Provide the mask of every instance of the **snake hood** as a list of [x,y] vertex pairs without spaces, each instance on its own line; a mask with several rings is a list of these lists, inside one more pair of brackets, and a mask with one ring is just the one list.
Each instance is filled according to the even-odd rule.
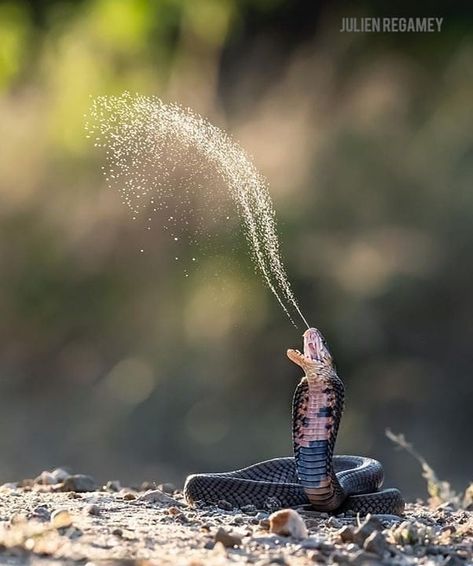
[[306,373],[308,377],[318,373],[322,369],[333,368],[333,360],[324,337],[318,329],[314,328],[309,328],[303,335],[304,344],[303,353],[298,350],[290,349],[287,350],[287,355],[289,359],[301,367]]

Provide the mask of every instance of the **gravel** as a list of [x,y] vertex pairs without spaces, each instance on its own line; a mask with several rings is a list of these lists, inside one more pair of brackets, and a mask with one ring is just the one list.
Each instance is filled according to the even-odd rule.
[[[102,488],[91,491],[83,490],[97,484],[93,478],[77,482],[77,476],[62,472],[44,472],[35,479],[0,486],[0,564],[21,565],[85,564],[89,566],[126,566],[184,565],[193,566],[237,564],[294,566],[326,564],[405,566],[417,565],[460,566],[473,565],[473,512],[466,510],[455,510],[448,504],[433,510],[419,503],[408,504],[404,518],[387,515],[361,518],[348,514],[333,516],[299,507],[298,512],[308,530],[308,536],[302,540],[270,532],[269,513],[260,511],[251,506],[240,510],[226,506],[195,508],[187,506],[180,491],[166,484],[147,492],[122,487],[119,482],[110,482]],[[66,492],[64,486],[80,490]],[[141,486],[145,488],[155,484],[147,483]]]

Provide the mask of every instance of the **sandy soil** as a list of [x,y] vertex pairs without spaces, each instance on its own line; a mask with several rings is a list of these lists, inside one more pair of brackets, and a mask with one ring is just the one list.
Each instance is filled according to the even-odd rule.
[[454,510],[448,504],[434,510],[420,504],[408,504],[405,517],[379,516],[366,519],[342,515],[332,517],[306,509],[298,510],[308,529],[308,537],[300,540],[271,533],[269,529],[270,510],[261,511],[248,507],[243,510],[231,509],[222,501],[221,507],[193,508],[186,505],[180,492],[167,485],[161,490],[140,490],[124,489],[116,482],[109,482],[107,487],[97,488],[93,479],[86,476],[59,477],[45,471],[39,478],[14,484],[6,484],[0,488],[0,563],[13,565],[82,564],[164,565],[171,564],[197,566],[203,564],[220,565],[242,563],[265,565],[350,564],[357,565],[411,565],[415,564],[457,566],[473,563],[473,512],[465,510]]

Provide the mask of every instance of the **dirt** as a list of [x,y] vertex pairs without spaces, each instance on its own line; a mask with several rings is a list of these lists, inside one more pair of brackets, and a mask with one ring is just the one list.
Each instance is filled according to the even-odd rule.
[[76,564],[99,565],[200,565],[253,564],[258,566],[324,564],[383,565],[433,565],[460,566],[473,563],[473,512],[454,508],[448,504],[432,509],[420,503],[408,504],[404,517],[380,516],[364,518],[344,515],[332,516],[301,507],[298,511],[308,530],[307,538],[297,539],[270,532],[270,510],[259,511],[249,506],[243,510],[214,507],[192,508],[186,504],[181,493],[168,485],[162,486],[163,490],[152,490],[123,488],[115,481],[101,488],[88,476],[63,476],[45,471],[39,478],[14,484],[6,484],[0,488],[0,564],[20,565]]

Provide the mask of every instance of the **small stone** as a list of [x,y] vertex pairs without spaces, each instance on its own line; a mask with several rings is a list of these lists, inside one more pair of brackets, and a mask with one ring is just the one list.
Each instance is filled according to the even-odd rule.
[[246,505],[241,507],[240,509],[242,513],[244,513],[248,515],[256,515],[257,511],[255,506],[250,504],[251,505]]
[[8,482],[1,485],[1,487],[2,490],[13,490],[17,489],[18,485],[17,483],[12,482]]
[[120,528],[116,528],[112,530],[111,534],[118,537],[122,537],[123,535],[123,530]]
[[231,548],[242,545],[241,544],[242,537],[230,533],[221,527],[217,531],[214,538],[215,543],[222,543],[225,548]]
[[219,500],[217,503],[217,505],[220,509],[228,511],[232,511],[233,510],[233,506],[228,501],[224,500]]
[[308,537],[308,533],[307,528],[303,519],[298,512],[292,509],[283,509],[270,515],[269,519],[270,525],[270,532],[284,536],[289,536],[298,539],[304,539]]
[[349,543],[354,541],[355,531],[354,527],[350,525],[349,525],[342,527],[337,533],[341,541],[345,543]]
[[11,525],[15,525],[23,523],[26,523],[27,519],[27,518],[23,513],[17,512],[10,516],[9,523]]
[[378,531],[373,531],[365,540],[363,546],[364,549],[377,555],[382,557],[385,552],[389,550],[389,546],[383,535]]
[[68,498],[71,499],[82,499],[82,495],[78,493],[74,492],[69,492],[67,495]]
[[34,479],[26,478],[27,479],[20,480],[17,485],[22,488],[30,488],[34,486],[35,482],[35,480]]
[[465,510],[469,511],[473,511],[473,482],[472,484],[471,482],[465,491],[463,501],[463,506]]
[[393,542],[397,544],[409,545],[417,543],[419,540],[418,532],[416,526],[408,521],[404,521],[399,525],[391,531],[391,537]]
[[175,499],[164,493],[160,490],[156,489],[156,490],[149,491],[142,495],[137,498],[138,501],[144,501],[152,503],[157,503],[165,505],[181,506],[182,504]]
[[204,549],[211,550],[214,548],[216,542],[209,540],[204,544]]
[[62,510],[61,509],[54,511],[51,515],[51,523],[53,527],[58,529],[60,528],[64,528],[68,527],[72,525],[72,515],[66,510]]
[[130,492],[125,492],[123,495],[123,499],[129,501],[134,500],[136,499],[136,495],[134,493]]
[[255,520],[260,521],[268,518],[269,516],[269,514],[265,512],[258,512],[255,517]]
[[212,553],[217,555],[220,556],[226,556],[226,548],[223,544],[222,542],[218,541],[219,542],[215,542],[212,551]]
[[363,547],[364,542],[368,537],[372,533],[376,531],[382,531],[383,527],[382,523],[377,519],[371,516],[372,515],[367,515],[365,520],[355,531],[353,540],[358,546]]
[[51,474],[55,480],[55,483],[61,483],[71,476],[69,472],[62,468],[55,468],[51,473]]
[[61,491],[88,492],[95,491],[98,487],[95,479],[90,476],[82,474],[76,474],[68,477],[63,481],[61,487]]
[[172,495],[176,490],[176,488],[174,484],[170,483],[163,483],[158,485],[158,489],[159,489],[165,493]]
[[265,530],[269,530],[270,528],[270,522],[268,518],[263,518],[265,519],[261,519],[258,523],[259,527]]
[[122,488],[121,484],[120,484],[119,480],[110,480],[112,481],[108,481],[104,486],[107,491],[116,492],[120,491]]
[[98,505],[94,504],[89,504],[85,509],[85,513],[94,516],[99,516],[101,513],[100,507]]
[[47,507],[43,505],[38,505],[40,506],[35,507],[32,512],[28,515],[28,520],[49,521],[51,518],[51,513]]
[[47,471],[43,471],[39,476],[34,479],[35,483],[41,485],[53,485],[57,483],[58,483],[55,477],[51,472]]

